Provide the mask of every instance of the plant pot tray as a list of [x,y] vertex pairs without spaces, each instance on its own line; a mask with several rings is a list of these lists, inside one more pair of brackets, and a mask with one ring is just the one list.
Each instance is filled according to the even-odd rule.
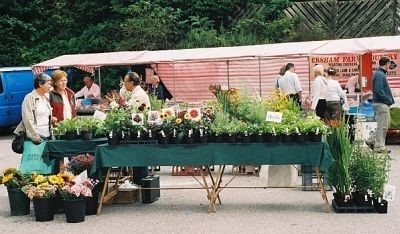
[[345,207],[341,207],[337,206],[337,205],[334,199],[332,201],[332,206],[334,209],[336,213],[375,213],[375,209],[374,206],[367,206],[361,207],[353,205],[354,206]]

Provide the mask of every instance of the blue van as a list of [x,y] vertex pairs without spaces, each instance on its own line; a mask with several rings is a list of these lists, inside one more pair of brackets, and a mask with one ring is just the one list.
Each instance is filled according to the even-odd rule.
[[33,82],[34,76],[31,67],[5,67],[0,69],[0,127],[4,128],[12,126],[18,124],[21,120],[21,105],[25,95],[33,90]]

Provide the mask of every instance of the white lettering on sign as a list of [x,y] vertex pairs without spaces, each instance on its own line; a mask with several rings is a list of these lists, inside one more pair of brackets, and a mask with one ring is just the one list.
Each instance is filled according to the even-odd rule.
[[274,122],[281,123],[282,121],[282,113],[280,112],[273,112],[267,111],[266,117],[266,121],[269,122]]

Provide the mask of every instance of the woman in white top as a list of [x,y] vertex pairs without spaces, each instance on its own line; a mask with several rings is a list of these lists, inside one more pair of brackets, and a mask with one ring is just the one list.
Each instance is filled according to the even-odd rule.
[[52,87],[52,82],[51,77],[44,73],[41,73],[35,77],[34,82],[34,90],[30,93],[25,96],[22,105],[21,113],[22,115],[22,120],[14,132],[17,134],[24,131],[29,139],[36,144],[40,143],[44,140],[50,137],[50,127],[51,116],[52,112],[49,100],[47,95],[50,91]]
[[335,77],[336,72],[335,68],[331,67],[329,67],[327,71],[328,75],[326,79],[327,83],[327,97],[326,95],[327,105],[326,116],[327,120],[338,120],[341,118],[342,112],[342,107],[341,100],[345,101],[344,102],[343,108],[344,107],[348,106],[346,94],[344,90],[341,87],[338,81],[333,79],[334,75]]
[[324,73],[324,69],[322,65],[316,65],[313,69],[315,78],[313,83],[312,94],[312,102],[311,109],[315,111],[317,116],[321,118],[321,119],[325,119],[325,113],[327,109],[326,94],[327,96],[327,81],[325,80]]

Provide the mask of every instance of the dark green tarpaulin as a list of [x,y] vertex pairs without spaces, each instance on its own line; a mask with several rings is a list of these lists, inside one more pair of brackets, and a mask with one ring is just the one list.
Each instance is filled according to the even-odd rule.
[[91,172],[92,175],[97,173],[98,178],[102,178],[102,168],[122,166],[174,166],[197,165],[275,165],[302,164],[308,166],[320,166],[321,170],[326,171],[332,162],[332,158],[329,152],[325,149],[323,141],[314,143],[289,143],[267,144],[260,143],[244,144],[215,143],[194,145],[127,145],[109,146],[105,144],[97,146],[95,154],[95,160]]
[[50,157],[61,157],[72,156],[81,153],[94,152],[96,148],[97,145],[106,143],[107,142],[107,138],[96,138],[98,139],[86,140],[88,141],[80,140],[74,140],[70,141],[66,140],[53,140],[47,141],[43,151],[43,155],[50,155]]

